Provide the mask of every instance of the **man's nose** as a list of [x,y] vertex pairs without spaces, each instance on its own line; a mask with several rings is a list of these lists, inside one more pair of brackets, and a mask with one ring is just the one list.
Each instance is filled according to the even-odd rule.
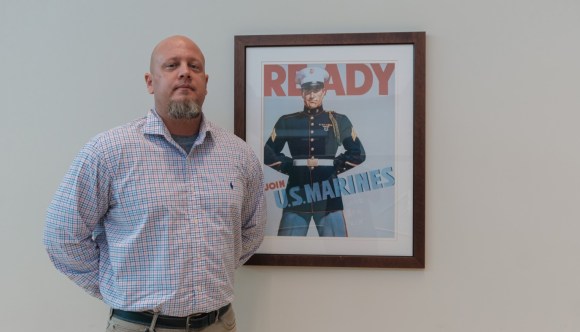
[[187,64],[183,64],[179,66],[179,78],[191,78],[191,69]]

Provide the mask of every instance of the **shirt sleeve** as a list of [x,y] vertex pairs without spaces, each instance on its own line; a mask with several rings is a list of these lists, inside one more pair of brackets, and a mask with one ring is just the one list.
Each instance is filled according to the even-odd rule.
[[98,298],[102,298],[99,289],[99,248],[94,239],[95,230],[106,213],[109,205],[109,180],[108,171],[101,155],[99,155],[95,139],[84,146],[71,165],[48,208],[44,232],[44,243],[49,257],[57,269],[63,273],[90,294]]
[[266,218],[266,211],[264,191],[264,179],[261,165],[257,158],[252,151],[251,156],[251,160],[247,163],[248,167],[248,174],[246,186],[246,193],[244,196],[244,202],[242,210],[242,252],[238,263],[236,267],[243,265],[255,252],[263,241]]

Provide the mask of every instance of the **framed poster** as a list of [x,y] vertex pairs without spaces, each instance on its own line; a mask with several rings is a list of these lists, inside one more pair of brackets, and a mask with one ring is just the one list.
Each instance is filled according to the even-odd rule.
[[398,33],[362,33],[340,34],[235,36],[235,134],[248,142],[264,165],[265,187],[268,220],[263,244],[247,264],[261,265],[421,268],[425,266],[425,178],[425,32],[402,32]]

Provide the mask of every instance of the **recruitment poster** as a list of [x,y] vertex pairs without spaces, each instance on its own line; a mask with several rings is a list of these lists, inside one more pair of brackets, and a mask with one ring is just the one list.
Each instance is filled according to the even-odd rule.
[[[397,255],[412,255],[412,145],[413,141],[412,48],[404,45],[380,46],[263,48],[248,53],[247,68],[246,104],[248,129],[246,139],[255,150],[264,165],[265,187],[268,220],[265,240],[259,252],[266,253]],[[314,218],[309,221],[308,230],[302,236],[284,236],[280,229],[284,211],[308,211],[314,206],[322,206],[319,210],[337,211],[347,228],[337,236],[324,236],[318,229]],[[306,94],[322,95],[321,108],[325,115],[319,117],[304,115]],[[312,175],[324,169],[334,169],[337,173],[324,176]],[[315,143],[326,137],[327,141],[322,152]],[[305,88],[320,81],[323,76],[323,87]],[[287,163],[282,171],[282,160]]]

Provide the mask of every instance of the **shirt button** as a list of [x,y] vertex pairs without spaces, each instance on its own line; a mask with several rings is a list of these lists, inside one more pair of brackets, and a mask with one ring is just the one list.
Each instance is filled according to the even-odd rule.
[[312,115],[310,118],[311,120],[315,118],[313,117]]
[[309,132],[312,134],[315,132],[312,130]]
[[310,141],[313,142],[314,140],[314,138],[311,138]]
[[312,146],[311,151],[314,151],[314,147],[313,148]]

